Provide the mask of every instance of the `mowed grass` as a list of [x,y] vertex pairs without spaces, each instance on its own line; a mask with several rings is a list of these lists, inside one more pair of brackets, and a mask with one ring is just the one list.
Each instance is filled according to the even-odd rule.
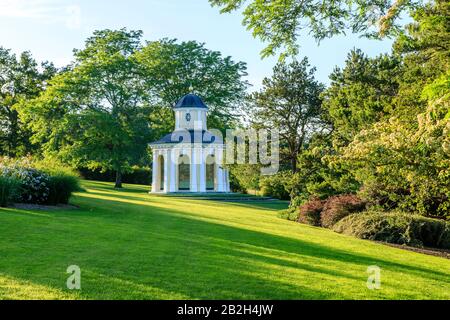
[[[71,201],[80,209],[61,211],[32,211],[12,209],[0,209],[0,299],[450,299],[450,260],[394,248],[337,234],[328,230],[306,226],[277,218],[277,211],[285,208],[288,204],[278,201],[224,202],[220,201],[150,196],[147,187],[126,185],[125,190],[115,191],[110,183],[84,182],[85,192],[77,193]],[[73,291],[66,289],[67,268],[70,264],[81,267],[81,290]],[[369,290],[366,285],[368,265],[381,267],[381,289]]]

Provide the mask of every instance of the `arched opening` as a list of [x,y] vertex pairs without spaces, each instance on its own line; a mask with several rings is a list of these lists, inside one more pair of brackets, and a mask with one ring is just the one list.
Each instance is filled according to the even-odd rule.
[[215,156],[213,155],[208,155],[206,158],[206,190],[209,191],[214,191],[215,189],[216,175]]
[[159,188],[156,188],[162,191],[164,190],[164,158],[161,154],[158,158],[159,175],[159,179],[158,184],[159,184]]
[[190,190],[190,161],[188,156],[186,155],[180,155],[178,166],[178,190],[182,191],[186,191]]

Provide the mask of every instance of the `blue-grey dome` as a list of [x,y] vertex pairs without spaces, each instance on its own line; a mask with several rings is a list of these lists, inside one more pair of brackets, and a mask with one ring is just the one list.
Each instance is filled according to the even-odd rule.
[[199,96],[192,94],[188,94],[179,99],[178,101],[174,107],[174,109],[177,108],[202,108],[206,109],[208,108]]

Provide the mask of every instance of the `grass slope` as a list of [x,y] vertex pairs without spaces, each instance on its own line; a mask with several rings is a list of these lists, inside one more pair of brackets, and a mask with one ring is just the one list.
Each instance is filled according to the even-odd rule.
[[[277,210],[285,208],[286,203],[276,201],[237,203],[149,196],[146,187],[127,185],[123,191],[114,191],[110,183],[84,182],[87,192],[77,193],[71,202],[81,209],[62,211],[30,211],[14,209],[0,209],[0,299],[32,299],[36,298],[59,299],[306,299],[450,299],[450,260],[402,250],[337,234],[328,230],[311,227],[283,220],[277,217]],[[74,264],[81,267],[81,291],[66,290],[67,267]],[[381,290],[367,290],[367,268],[370,264],[381,267]]]

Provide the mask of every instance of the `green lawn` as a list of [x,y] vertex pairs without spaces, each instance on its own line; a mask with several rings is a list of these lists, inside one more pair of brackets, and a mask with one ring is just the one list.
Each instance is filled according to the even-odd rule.
[[[290,222],[277,217],[277,211],[286,207],[286,203],[277,201],[225,202],[206,200],[152,196],[147,194],[147,187],[127,185],[123,191],[114,191],[110,183],[84,182],[87,192],[78,192],[72,201],[80,210],[52,211],[31,211],[12,209],[0,209],[0,299],[31,298],[62,299],[66,298],[97,299],[312,299],[450,299],[450,260],[394,248],[337,234],[331,231]],[[69,265],[78,265],[81,269],[81,291],[69,291],[66,287],[66,270]],[[381,290],[370,290],[366,288],[367,268],[370,264],[381,267]]]

